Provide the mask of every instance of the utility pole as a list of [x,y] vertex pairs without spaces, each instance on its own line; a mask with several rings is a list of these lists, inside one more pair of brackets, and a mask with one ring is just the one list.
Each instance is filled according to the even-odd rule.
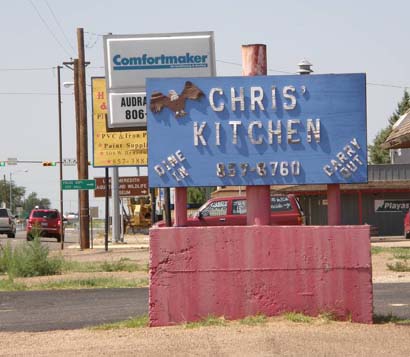
[[60,71],[63,66],[57,66],[58,93],[58,109],[59,143],[59,159],[60,165],[59,169],[60,179],[60,208],[61,220],[60,229],[61,245],[61,249],[64,250],[64,232],[63,209],[63,194],[62,185],[63,175],[62,142],[62,126],[61,103],[61,80]]
[[[85,58],[84,47],[84,33],[82,28],[77,28],[78,60],[78,77],[75,78],[78,84],[79,125],[79,150],[80,152],[78,166],[79,180],[88,179],[88,144],[87,121],[86,94]],[[90,249],[89,224],[89,195],[88,190],[79,190],[80,216],[80,249]]]

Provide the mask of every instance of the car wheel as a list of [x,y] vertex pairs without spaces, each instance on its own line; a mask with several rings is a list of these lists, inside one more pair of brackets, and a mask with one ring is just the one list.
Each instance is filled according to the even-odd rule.
[[26,237],[27,241],[32,241],[33,239],[34,238],[30,235],[27,235]]
[[406,232],[405,235],[405,237],[406,239],[410,239],[410,232]]
[[15,233],[9,233],[7,234],[8,238],[15,238]]
[[59,235],[56,236],[57,242],[61,242],[61,236]]

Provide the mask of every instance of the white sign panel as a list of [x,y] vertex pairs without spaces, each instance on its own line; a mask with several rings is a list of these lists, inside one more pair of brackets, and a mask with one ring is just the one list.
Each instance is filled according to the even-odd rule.
[[16,159],[18,158],[8,158],[7,162],[9,166],[10,165],[17,165],[18,160]]
[[146,113],[142,119],[142,108],[138,105],[123,105],[123,99],[132,98],[138,99],[145,90],[145,78],[182,77],[205,77],[216,76],[215,53],[213,32],[195,32],[191,33],[157,34],[129,35],[104,35],[105,68],[107,81],[108,105],[108,127],[113,129],[118,128],[133,128],[141,130],[146,130]]
[[73,158],[64,158],[63,161],[63,166],[76,166],[77,164],[77,160]]
[[109,118],[111,126],[122,127],[141,127],[145,128],[147,124],[146,115],[146,97],[145,92],[141,92],[137,93],[109,93]]
[[158,34],[132,35],[104,35],[106,77],[107,81],[107,89],[145,88],[145,79],[149,77],[153,78],[168,77],[207,77],[216,75],[215,66],[213,32],[198,32],[194,33]]

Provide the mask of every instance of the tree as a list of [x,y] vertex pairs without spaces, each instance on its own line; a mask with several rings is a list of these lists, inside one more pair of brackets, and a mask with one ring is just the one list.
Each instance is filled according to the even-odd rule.
[[33,192],[28,195],[28,196],[26,200],[24,201],[23,206],[23,210],[28,213],[36,206],[38,206],[41,208],[49,208],[51,203],[49,199],[45,198],[41,198],[41,199],[37,197],[37,193]]
[[210,198],[210,192],[215,188],[209,187],[189,187],[187,191],[187,202],[190,203],[194,203],[201,204],[206,202],[206,200]]
[[[17,186],[12,183],[10,187],[10,181],[6,181],[5,179],[0,181],[0,203],[3,202],[6,206],[7,207],[11,207],[10,204],[10,196],[12,200],[12,205],[13,211],[14,211],[16,207],[20,206],[23,204],[25,192],[25,188],[23,187]],[[11,187],[11,196],[10,193],[10,189]]]
[[373,145],[369,145],[370,162],[373,164],[387,164],[391,162],[390,158],[390,154],[388,149],[384,149],[380,146],[384,143],[391,132],[391,124],[389,126],[379,131],[376,137],[375,137]]
[[[28,195],[27,199],[25,199],[26,187],[18,186],[12,183],[11,186],[11,194],[13,213],[15,213],[17,207],[23,207],[23,216],[27,216],[36,205],[42,208],[49,208],[51,204],[50,200],[47,198],[38,198],[37,193],[33,192]],[[7,206],[5,207],[10,207],[10,183],[4,176],[4,180],[0,180],[0,206],[2,202]]]
[[392,130],[392,126],[396,123],[400,116],[410,109],[410,97],[409,93],[405,90],[402,98],[400,102],[399,102],[395,111],[388,120],[388,126],[383,129],[379,131],[374,140],[372,145],[369,145],[369,151],[370,163],[375,164],[385,164],[391,162],[390,157],[389,149],[384,149],[380,147],[385,141],[390,134]]

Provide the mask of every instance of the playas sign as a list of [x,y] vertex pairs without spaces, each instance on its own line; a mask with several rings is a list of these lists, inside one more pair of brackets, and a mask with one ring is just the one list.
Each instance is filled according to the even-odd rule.
[[366,99],[365,94],[366,79],[364,74],[332,74],[326,75],[187,78],[147,79],[147,97],[149,182],[151,187],[171,187],[249,185],[294,184],[362,183],[367,181]]

